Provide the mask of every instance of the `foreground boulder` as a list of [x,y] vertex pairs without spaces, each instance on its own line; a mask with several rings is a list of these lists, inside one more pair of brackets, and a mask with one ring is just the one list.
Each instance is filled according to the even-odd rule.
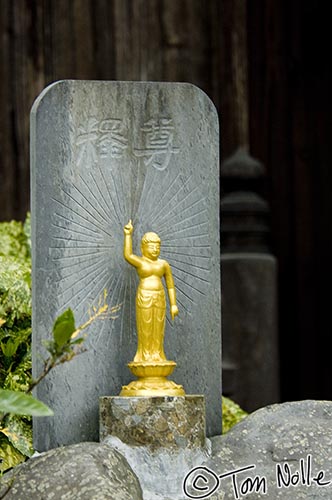
[[268,406],[253,413],[232,428],[226,435],[212,437],[200,454],[196,450],[194,454],[187,450],[180,450],[170,453],[163,450],[152,452],[146,447],[129,447],[113,438],[108,438],[106,442],[120,451],[127,459],[140,481],[144,495],[144,500],[182,500],[190,498],[197,499],[224,500],[244,499],[249,500],[275,500],[279,499],[288,500],[332,500],[332,402],[318,401],[303,401]]
[[86,442],[70,446],[54,449],[28,461],[4,476],[1,482],[0,497],[9,500],[87,500],[115,499],[120,500],[142,500],[142,494],[139,481],[124,458],[115,450],[108,446],[96,443]]
[[[205,464],[205,479],[201,479],[201,486],[207,486],[206,493],[215,489],[215,494],[225,492],[224,500],[242,498],[250,500],[269,499],[298,500],[302,499],[319,500],[332,500],[332,401],[301,401],[268,406],[255,412],[238,424],[227,435],[212,438],[212,455]],[[255,467],[221,478],[217,476],[251,466]],[[192,481],[194,476],[187,479]]]
[[[146,446],[130,446],[113,437],[107,438],[104,444],[85,443],[52,450],[16,468],[4,477],[0,497],[9,500],[101,500],[105,499],[124,500],[181,500],[189,499],[232,500],[280,500],[332,500],[332,401],[304,401],[273,405],[263,408],[250,415],[224,435],[211,438],[203,449],[153,450]],[[12,484],[4,498],[3,495],[11,480]]]

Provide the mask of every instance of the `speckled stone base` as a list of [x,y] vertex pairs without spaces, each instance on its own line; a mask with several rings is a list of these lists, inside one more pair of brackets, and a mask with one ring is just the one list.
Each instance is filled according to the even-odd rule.
[[120,397],[106,396],[100,398],[100,442],[110,435],[115,436],[128,445],[145,445],[154,448],[197,448],[205,445],[205,398],[201,395],[172,396],[157,397]]

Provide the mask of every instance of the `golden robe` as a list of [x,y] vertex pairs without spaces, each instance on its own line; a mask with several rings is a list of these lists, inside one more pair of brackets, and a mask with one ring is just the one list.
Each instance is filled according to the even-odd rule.
[[163,346],[165,326],[166,308],[166,301],[164,288],[156,291],[143,289],[139,286],[137,290],[136,301],[136,318],[138,343],[137,352],[133,362],[152,362],[165,361],[166,359]]

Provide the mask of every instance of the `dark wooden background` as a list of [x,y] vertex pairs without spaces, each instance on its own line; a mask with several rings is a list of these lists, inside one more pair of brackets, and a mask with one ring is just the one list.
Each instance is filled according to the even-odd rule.
[[246,146],[253,155],[263,161],[267,169],[267,196],[271,205],[272,249],[279,262],[279,316],[282,400],[310,398],[332,399],[331,356],[327,346],[331,334],[330,299],[332,256],[332,234],[330,220],[332,204],[332,110],[331,102],[332,82],[330,45],[331,31],[326,2],[312,2],[301,0],[0,0],[0,176],[0,220],[23,219],[29,207],[29,112],[34,99],[47,84],[60,78],[185,81],[198,85],[211,97],[220,113],[221,127],[222,159],[226,158],[239,146]]

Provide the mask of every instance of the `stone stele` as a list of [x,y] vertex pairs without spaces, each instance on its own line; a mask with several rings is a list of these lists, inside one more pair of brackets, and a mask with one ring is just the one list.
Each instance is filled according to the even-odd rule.
[[135,302],[136,272],[123,260],[123,227],[131,217],[134,225],[134,251],[140,253],[139,240],[146,231],[158,232],[162,242],[161,257],[167,259],[172,268],[180,313],[173,323],[167,317],[165,337],[165,353],[168,358],[178,363],[171,380],[183,385],[187,394],[202,394],[206,397],[208,435],[219,434],[221,429],[221,346],[219,208],[219,138],[217,113],[210,99],[198,87],[183,83],[168,83],[73,81],[59,81],[45,89],[35,102],[31,114],[31,194],[33,262],[33,371],[35,376],[42,370],[43,340],[50,338],[54,319],[70,306],[74,312],[77,326],[89,319],[89,310],[97,306],[106,289],[109,307],[121,306],[116,315],[93,323],[88,331],[87,352],[56,369],[37,387],[36,395],[54,410],[54,417],[36,419],[34,423],[34,446],[40,451],[61,445],[98,439],[98,397],[109,395],[118,395],[122,386],[134,379],[126,365],[132,360],[136,350]]

